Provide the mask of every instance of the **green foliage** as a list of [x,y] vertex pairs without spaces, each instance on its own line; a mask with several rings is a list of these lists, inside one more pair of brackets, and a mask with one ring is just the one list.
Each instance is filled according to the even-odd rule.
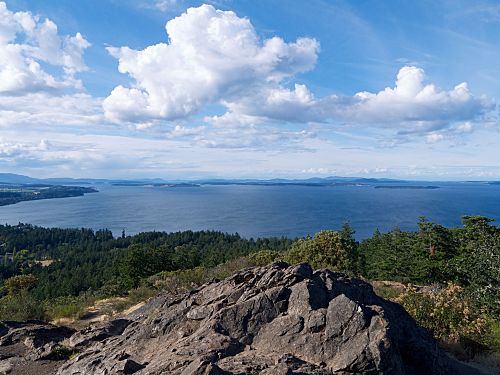
[[[339,232],[325,231],[317,233],[314,237],[294,241],[282,238],[260,239],[244,239],[239,236],[212,231],[167,233],[151,232],[115,238],[109,230],[94,231],[86,229],[49,229],[23,224],[14,226],[0,225],[0,289],[0,319],[56,318],[74,316],[97,299],[129,293],[129,303],[146,299],[163,289],[178,293],[189,290],[215,278],[221,279],[245,267],[268,264],[281,258],[292,263],[308,262],[315,268],[327,268],[370,279],[422,284],[454,282],[462,288],[460,295],[472,303],[471,310],[485,312],[497,323],[500,319],[500,229],[492,224],[490,219],[478,216],[463,217],[464,228],[449,229],[421,218],[416,232],[405,232],[397,229],[384,234],[377,232],[370,238],[358,243],[353,238],[354,231],[347,223]],[[406,302],[409,307],[413,303],[424,311],[430,311],[429,301],[416,296],[414,301],[408,296]],[[381,288],[381,292],[393,298],[392,291]],[[53,260],[43,266],[40,260]],[[435,316],[426,315],[427,319],[436,320]],[[444,332],[440,327],[436,332]],[[453,311],[446,313],[455,316]]]
[[500,321],[496,320],[490,319],[490,325],[488,330],[484,338],[485,339],[484,341],[486,345],[494,351],[498,353],[500,353]]
[[326,268],[337,271],[352,272],[353,268],[354,249],[348,245],[338,232],[332,231],[321,231],[314,236],[314,238],[301,239],[295,242],[284,259],[293,264],[304,262],[310,263],[315,268]]
[[426,328],[437,338],[444,341],[453,342],[458,342],[466,338],[476,338],[486,334],[488,327],[488,321],[486,316],[481,309],[475,308],[474,301],[468,298],[461,287],[450,282],[445,288],[436,292],[427,292],[417,291],[414,287],[409,287],[406,292],[396,299],[415,319],[419,324]]
[[[239,236],[210,231],[193,232],[189,231],[172,233],[156,232],[143,233],[133,236],[121,236],[115,239],[109,230],[94,231],[86,229],[74,229],[42,228],[30,225],[21,224],[14,226],[0,225],[0,287],[4,284],[3,280],[22,274],[33,274],[38,280],[31,294],[40,301],[65,296],[77,296],[88,291],[98,291],[104,296],[126,293],[130,288],[138,287],[142,279],[159,272],[193,268],[199,266],[210,267],[247,254],[264,249],[280,251],[288,248],[293,241],[283,238],[256,239],[244,239]],[[38,261],[46,259],[54,260],[49,266],[44,266]]]
[[363,264],[360,260],[359,251],[359,244],[354,238],[355,232],[349,223],[344,223],[340,232],[339,233],[343,248],[344,248],[346,253],[348,254],[350,271],[355,275],[360,275],[362,271]]
[[283,257],[283,253],[282,252],[267,250],[260,250],[262,251],[255,252],[248,255],[248,259],[252,265],[259,266],[264,266],[270,264],[275,261]]
[[229,235],[218,232],[194,232],[189,231],[172,234],[163,237],[161,242],[156,239],[145,244],[134,243],[129,247],[120,263],[120,275],[125,281],[128,287],[137,287],[142,279],[163,271],[170,272],[172,271],[211,267],[248,254],[265,249],[270,249],[274,251],[281,251],[289,247],[292,241],[285,239],[269,239],[247,240],[243,239],[237,235]]
[[46,301],[43,306],[46,316],[51,320],[55,320],[65,318],[75,317],[88,306],[94,303],[98,298],[98,296],[92,293],[83,293],[79,296],[62,296]]
[[3,288],[8,294],[0,299],[0,320],[17,320],[38,319],[42,319],[46,316],[43,308],[40,304],[32,295],[29,290],[35,286],[37,279],[32,275],[18,275],[5,280]]
[[59,360],[68,359],[75,353],[74,349],[61,345],[57,345],[51,349],[50,358]]
[[8,296],[13,296],[23,291],[27,291],[32,289],[36,285],[37,281],[36,277],[30,274],[26,275],[22,275],[14,276],[6,280],[5,280],[3,288],[7,293]]
[[476,300],[485,305],[498,316],[500,316],[500,229],[490,224],[491,219],[479,216],[465,216],[463,219],[464,229],[456,233],[459,239],[458,256],[449,264],[455,280],[466,287],[468,291]]
[[376,294],[381,297],[390,300],[394,300],[398,297],[404,292],[404,288],[403,284],[395,285],[393,283],[384,281],[372,281],[371,283],[373,287]]
[[0,299],[0,320],[13,320],[22,321],[32,319],[44,319],[46,315],[43,307],[38,300],[37,300],[26,290],[22,290],[15,295],[8,295]]
[[163,272],[148,280],[156,289],[167,291],[174,294],[180,294],[189,291],[210,280],[211,276],[204,267],[196,267],[191,269]]
[[223,279],[231,275],[240,270],[251,266],[255,266],[252,256],[247,256],[234,259],[213,267],[196,267],[192,269],[162,272],[143,281],[143,285],[156,290],[161,290],[176,294],[187,292],[212,280],[218,280]]
[[403,232],[397,229],[385,234],[376,233],[373,237],[363,241],[360,245],[359,251],[363,266],[362,273],[366,278],[374,280],[389,280],[414,283],[426,283],[454,281],[464,288],[464,292],[478,304],[486,307],[491,315],[500,317],[500,229],[492,224],[490,219],[479,216],[467,216],[463,218],[464,228],[449,229],[430,222],[422,218],[419,223],[419,232]]

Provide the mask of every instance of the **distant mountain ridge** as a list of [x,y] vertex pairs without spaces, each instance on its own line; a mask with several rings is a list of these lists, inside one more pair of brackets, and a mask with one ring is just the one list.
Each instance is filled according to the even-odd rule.
[[[170,187],[183,186],[216,185],[251,185],[268,186],[272,185],[325,186],[359,185],[404,184],[411,183],[414,185],[423,185],[432,180],[426,181],[418,181],[384,178],[344,177],[340,176],[314,177],[302,179],[286,179],[282,178],[264,179],[233,179],[215,178],[195,179],[191,180],[187,179],[175,179],[169,180],[161,178],[139,179],[104,179],[82,178],[33,178],[28,176],[10,173],[0,173],[0,183],[9,184],[38,184],[61,185],[98,185],[103,184],[107,185],[128,186],[172,186]],[[477,183],[496,184],[500,184],[500,181],[477,181]],[[464,183],[473,181],[463,181]]]
[[187,180],[180,179],[168,180],[160,178],[144,179],[103,179],[81,178],[35,178],[23,175],[8,173],[0,173],[0,183],[25,184],[41,184],[64,185],[91,184],[106,184],[126,186],[155,185],[173,184],[176,185],[182,184],[209,185],[320,185],[343,184],[398,183],[404,183],[408,181],[403,180],[382,178],[380,179],[372,178],[350,177],[331,176],[327,177],[315,177],[304,179],[285,179],[281,178],[267,179],[232,179],[214,178]]

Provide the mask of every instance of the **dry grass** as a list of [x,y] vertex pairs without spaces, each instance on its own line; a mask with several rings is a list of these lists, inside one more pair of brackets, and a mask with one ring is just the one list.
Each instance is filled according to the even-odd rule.
[[48,267],[49,266],[55,262],[57,260],[50,259],[46,259],[44,260],[38,260],[34,262],[38,264],[39,264],[44,268]]
[[394,300],[400,296],[405,291],[406,287],[404,284],[398,282],[388,281],[372,281],[370,282],[373,287],[376,294],[381,297],[390,300]]

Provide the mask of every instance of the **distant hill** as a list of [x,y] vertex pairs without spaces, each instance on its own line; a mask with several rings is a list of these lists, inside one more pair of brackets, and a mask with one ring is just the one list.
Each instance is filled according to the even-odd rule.
[[[96,185],[105,184],[119,186],[171,186],[169,187],[184,186],[215,185],[246,185],[269,186],[284,186],[288,185],[307,186],[335,186],[358,185],[378,186],[381,185],[398,185],[400,188],[411,181],[413,187],[426,186],[429,181],[414,181],[397,179],[381,178],[345,177],[340,176],[314,177],[303,179],[286,179],[282,178],[266,179],[235,179],[211,178],[190,180],[186,179],[173,179],[169,180],[160,178],[134,179],[103,179],[81,178],[34,178],[22,175],[10,173],[0,173],[0,183],[23,184],[75,185]],[[500,181],[477,181],[477,183],[494,184],[500,184]]]
[[28,176],[10,173],[0,173],[0,183],[7,184],[36,184],[59,185],[73,185],[92,184],[107,183],[109,180],[101,179],[85,179],[63,178],[48,178],[44,179],[34,178]]
[[38,183],[41,181],[40,180],[33,178],[27,176],[9,173],[0,173],[0,182],[4,183],[23,184]]

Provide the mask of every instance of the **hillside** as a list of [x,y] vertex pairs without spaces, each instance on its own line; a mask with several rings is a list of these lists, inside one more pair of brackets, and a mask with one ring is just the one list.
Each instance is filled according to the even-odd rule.
[[[254,348],[253,337],[279,316],[291,316],[290,305],[296,282],[282,261],[296,265],[307,262],[315,269],[335,270],[344,274],[320,271],[303,275],[306,288],[301,305],[309,305],[299,319],[279,318],[282,328],[300,334],[307,333],[303,346],[313,340],[304,329],[312,314],[321,322],[327,317],[330,303],[343,294],[360,307],[367,325],[357,328],[370,331],[371,318],[378,314],[384,323],[396,354],[395,362],[405,361],[400,337],[414,330],[398,324],[409,319],[403,308],[427,331],[426,335],[464,360],[490,368],[499,368],[500,328],[498,318],[500,229],[484,217],[463,217],[464,228],[447,228],[421,219],[418,232],[403,232],[397,229],[384,234],[377,232],[370,238],[359,243],[353,239],[353,230],[346,224],[341,231],[322,231],[311,237],[295,240],[283,238],[248,240],[239,236],[210,231],[169,233],[153,232],[115,238],[111,232],[103,230],[42,228],[28,225],[0,226],[0,250],[3,260],[0,264],[0,319],[8,320],[0,330],[0,335],[16,339],[1,338],[6,346],[0,348],[0,364],[10,363],[10,358],[27,356],[34,349],[26,337],[36,337],[40,329],[47,338],[34,340],[43,343],[37,350],[35,365],[55,366],[53,357],[66,359],[82,352],[93,354],[89,341],[76,348],[68,338],[73,331],[54,341],[53,337],[60,329],[42,321],[64,322],[76,330],[102,319],[113,319],[103,327],[81,331],[78,335],[96,335],[100,340],[126,328],[128,338],[121,345],[136,345],[129,351],[142,355],[133,363],[152,364],[156,360],[140,350],[156,345],[170,346],[175,337],[152,336],[147,332],[136,329],[161,322],[161,332],[171,323],[175,332],[185,332],[186,327],[207,329],[207,337],[211,337],[213,324],[227,326],[216,314],[232,306],[232,321],[241,323],[247,331],[252,313],[263,320],[248,339],[238,335],[237,341]],[[273,263],[281,276],[276,280],[260,274],[270,272],[269,267],[248,271],[250,266],[264,266]],[[117,321],[117,312],[135,308],[157,294],[144,308]],[[391,303],[375,296],[368,284],[342,275],[370,280],[379,295],[391,299]],[[296,357],[318,367],[325,360],[304,359],[307,353],[299,352]],[[286,288],[285,294],[274,301],[271,288]],[[181,318],[189,312],[182,309],[195,306],[198,318]],[[343,308],[336,316],[341,321],[350,313]],[[215,301],[202,299],[214,293],[223,299]],[[231,282],[216,282],[236,273]],[[273,357],[264,363],[268,366],[277,358]],[[255,276],[242,276],[246,271]],[[178,356],[184,349],[175,349]],[[37,370],[23,373],[44,373]],[[171,317],[169,310],[178,311]],[[232,282],[239,276],[242,282]],[[320,309],[325,317],[317,316]],[[30,318],[40,320],[26,323]],[[314,351],[326,350],[317,346]],[[260,294],[260,301],[252,300]],[[215,337],[209,344],[217,344]],[[15,368],[23,368],[19,361]],[[114,352],[111,362],[117,358]],[[78,366],[87,366],[83,361]]]

